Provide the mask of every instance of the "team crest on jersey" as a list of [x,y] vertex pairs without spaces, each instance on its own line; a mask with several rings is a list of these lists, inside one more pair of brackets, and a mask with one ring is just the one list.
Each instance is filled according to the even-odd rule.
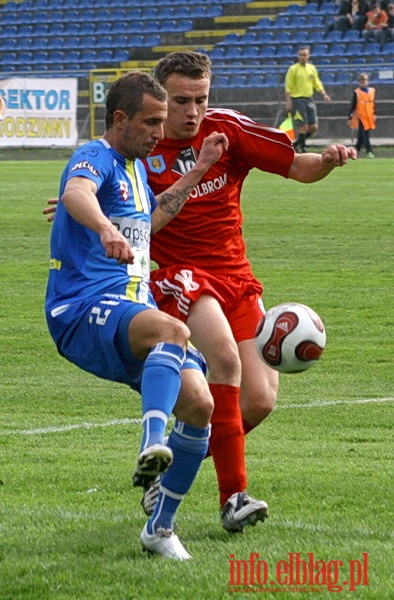
[[165,163],[164,159],[162,155],[157,155],[155,156],[147,157],[146,161],[147,161],[149,168],[152,172],[161,173],[165,170]]
[[196,164],[197,160],[196,152],[194,148],[190,146],[190,147],[182,149],[179,153],[173,164],[171,168],[172,171],[178,174],[183,175],[190,171]]
[[122,200],[126,202],[129,199],[130,195],[129,191],[128,184],[125,180],[120,180],[119,182],[120,188],[120,192]]

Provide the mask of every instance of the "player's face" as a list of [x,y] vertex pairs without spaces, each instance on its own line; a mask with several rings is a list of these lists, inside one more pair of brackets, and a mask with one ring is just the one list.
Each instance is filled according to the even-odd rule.
[[166,81],[164,86],[168,95],[168,116],[164,126],[165,136],[174,139],[188,139],[197,134],[207,108],[210,85],[210,81],[208,78],[194,79],[175,73],[169,76]]
[[156,145],[164,136],[164,130],[163,126],[167,116],[167,103],[158,100],[148,95],[144,95],[143,102],[141,110],[137,111],[130,120],[123,111],[116,111],[116,119],[119,127],[114,146],[116,150],[128,158],[132,159],[137,158],[146,158],[152,151]]

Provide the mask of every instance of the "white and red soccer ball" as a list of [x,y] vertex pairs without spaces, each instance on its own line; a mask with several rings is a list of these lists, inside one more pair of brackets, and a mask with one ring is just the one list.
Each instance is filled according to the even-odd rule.
[[294,373],[303,371],[312,367],[322,355],[326,342],[325,326],[317,313],[308,306],[293,302],[286,302],[270,308],[262,318],[257,328],[255,337],[256,347],[260,358],[268,365],[279,372],[288,373]]

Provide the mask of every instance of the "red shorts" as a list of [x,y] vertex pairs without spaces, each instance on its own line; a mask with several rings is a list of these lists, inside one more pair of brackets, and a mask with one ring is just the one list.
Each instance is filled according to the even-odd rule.
[[158,269],[151,272],[151,289],[159,308],[165,312],[181,320],[186,323],[192,305],[201,295],[210,295],[217,299],[231,327],[234,337],[237,342],[253,338],[258,324],[264,312],[261,296],[263,287],[254,277],[247,277],[214,275],[198,268],[186,266],[177,266],[169,268]]

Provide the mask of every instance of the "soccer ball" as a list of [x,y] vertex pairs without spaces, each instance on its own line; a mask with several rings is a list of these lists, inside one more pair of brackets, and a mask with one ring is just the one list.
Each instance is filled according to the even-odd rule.
[[259,322],[255,336],[255,342],[259,356],[267,365],[280,372],[287,373],[294,373],[303,371],[315,364],[322,354],[326,343],[326,334],[324,325],[317,313],[307,306],[299,303],[289,302],[280,304],[269,309]]

